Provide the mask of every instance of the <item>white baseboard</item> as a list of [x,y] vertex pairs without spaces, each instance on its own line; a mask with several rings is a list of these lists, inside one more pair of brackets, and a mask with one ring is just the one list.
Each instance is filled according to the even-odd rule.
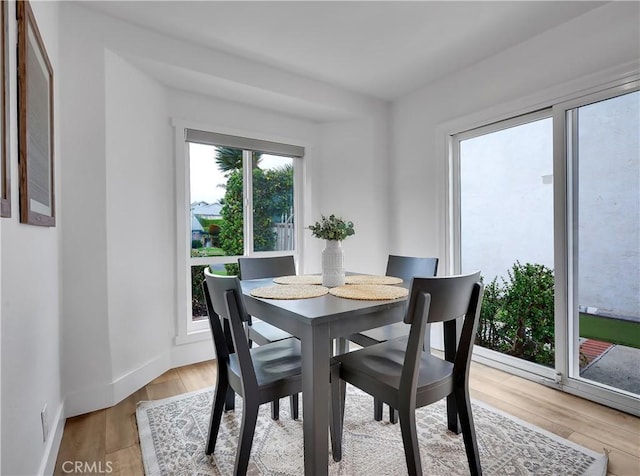
[[210,336],[209,339],[188,344],[178,345],[174,346],[171,351],[171,368],[179,367],[208,360],[215,358],[215,353],[212,339]]
[[82,390],[73,394],[67,395],[65,399],[66,418],[71,417],[87,413],[112,406],[114,401],[112,384],[109,383],[104,385]]
[[65,405],[63,401],[59,406],[57,411],[49,434],[49,438],[38,472],[39,475],[53,475],[57,458],[63,434],[66,419],[65,416]]
[[70,417],[110,407],[114,405],[141,388],[165,372],[173,368],[209,360],[215,357],[212,340],[208,340],[173,346],[170,350],[159,355],[127,373],[116,378],[113,382],[80,391],[65,397],[65,417]]
[[153,380],[171,368],[170,354],[167,351],[135,369],[119,377],[112,383],[114,399],[112,405],[116,404]]

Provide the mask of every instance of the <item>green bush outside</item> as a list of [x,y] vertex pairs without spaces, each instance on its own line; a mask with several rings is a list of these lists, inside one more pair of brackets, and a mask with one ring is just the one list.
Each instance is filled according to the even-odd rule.
[[[255,251],[262,251],[273,250],[275,246],[276,235],[273,229],[274,220],[281,215],[290,213],[293,206],[293,168],[289,166],[278,169],[264,170],[257,168],[253,168],[253,238]],[[242,171],[238,169],[229,172],[221,212],[223,219],[220,224],[219,238],[221,247],[227,256],[240,256],[244,254],[243,219],[243,190]],[[238,275],[238,264],[225,265],[228,274]]]
[[501,282],[496,278],[486,285],[476,340],[478,345],[526,360],[547,366],[554,366],[554,279],[552,270],[543,265],[516,262],[508,273],[508,279],[501,278]]
[[192,266],[191,269],[192,297],[192,317],[203,317],[208,315],[207,312],[202,285],[204,278],[204,270],[207,266],[205,265],[200,266]]

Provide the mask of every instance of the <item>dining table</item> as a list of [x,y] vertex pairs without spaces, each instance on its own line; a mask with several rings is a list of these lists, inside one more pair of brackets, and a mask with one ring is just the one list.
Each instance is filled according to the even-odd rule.
[[303,299],[266,299],[255,297],[250,292],[256,288],[274,285],[272,278],[240,281],[245,305],[248,313],[295,336],[301,341],[302,355],[302,385],[304,452],[304,475],[322,476],[328,474],[329,452],[329,438],[328,434],[330,386],[330,364],[333,353],[333,339],[342,339],[351,334],[401,321],[403,317],[407,298],[388,300],[362,300],[342,298],[329,294],[318,297]]

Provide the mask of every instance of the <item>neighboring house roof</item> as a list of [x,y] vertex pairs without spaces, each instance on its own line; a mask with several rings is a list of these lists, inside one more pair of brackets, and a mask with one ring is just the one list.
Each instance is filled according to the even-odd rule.
[[210,217],[218,217],[221,215],[221,211],[222,205],[218,203],[210,204],[203,202],[199,202],[191,205],[191,211],[193,215],[203,216]]
[[192,211],[191,216],[191,230],[194,231],[204,231],[203,227],[202,226]]

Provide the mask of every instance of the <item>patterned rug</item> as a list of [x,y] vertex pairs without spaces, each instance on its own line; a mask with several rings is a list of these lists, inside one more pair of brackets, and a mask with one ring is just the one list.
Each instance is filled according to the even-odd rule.
[[[236,411],[224,413],[214,455],[210,458],[204,454],[213,395],[211,388],[166,399],[139,403],[136,414],[146,475],[232,475],[241,418],[241,399],[237,398]],[[478,402],[473,401],[474,418],[484,475],[550,475],[606,475],[606,457]],[[336,464],[329,455],[329,474],[345,476],[366,475],[395,475],[407,474],[399,425],[373,421],[373,399],[349,384],[346,403],[342,461]],[[290,420],[288,399],[281,399],[280,421],[270,420],[270,405],[262,405],[256,429],[248,475],[298,476],[303,474],[303,442],[302,421]],[[424,475],[449,476],[469,474],[462,437],[447,431],[444,401],[417,410],[417,422]]]

